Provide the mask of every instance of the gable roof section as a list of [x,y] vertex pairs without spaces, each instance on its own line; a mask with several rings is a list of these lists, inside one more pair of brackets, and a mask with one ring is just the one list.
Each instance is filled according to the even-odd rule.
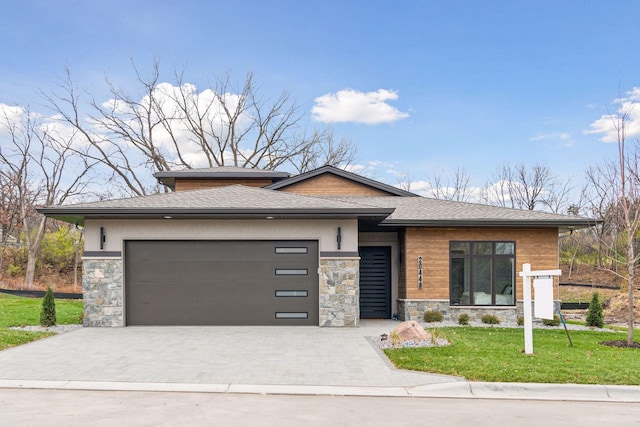
[[385,226],[426,226],[441,227],[452,226],[475,227],[489,226],[512,227],[557,227],[563,230],[568,230],[589,227],[600,221],[583,217],[548,213],[537,211],[524,210],[473,203],[435,199],[423,197],[337,197],[338,200],[353,203],[360,203],[381,208],[394,208],[394,211],[378,225]]
[[312,197],[239,185],[232,185],[223,187],[159,194],[146,196],[53,207],[39,208],[39,212],[51,217],[71,223],[83,224],[85,218],[180,218],[348,218],[368,218],[381,220],[393,212],[393,207],[381,207],[365,205],[361,203],[331,199]]
[[283,189],[319,176],[325,174],[331,174],[380,191],[387,193],[391,196],[414,197],[420,197],[415,194],[356,174],[328,165],[316,169],[287,179],[281,180],[265,187],[266,189],[279,190]]

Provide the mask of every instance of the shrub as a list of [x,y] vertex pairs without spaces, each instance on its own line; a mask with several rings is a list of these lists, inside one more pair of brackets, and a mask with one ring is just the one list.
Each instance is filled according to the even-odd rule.
[[24,271],[22,267],[18,265],[11,263],[7,268],[6,272],[8,276],[12,277],[16,277],[24,275]]
[[599,294],[596,292],[594,292],[591,299],[588,310],[586,318],[586,326],[591,326],[601,328],[604,326],[604,317],[602,305],[600,301]]
[[463,313],[459,315],[458,319],[458,323],[461,325],[468,325],[469,323],[469,316],[467,313]]
[[437,343],[439,338],[443,338],[443,335],[440,329],[436,328],[431,328],[433,329],[425,329],[430,335],[431,338],[430,343],[436,345]]
[[489,324],[493,325],[500,324],[500,320],[494,315],[490,314],[484,314],[481,319],[482,323]]
[[402,345],[403,341],[401,337],[397,332],[393,331],[390,334],[389,338],[393,346],[397,346],[395,347]]
[[517,325],[520,326],[524,326],[524,318],[523,316],[519,316],[517,319]]
[[559,326],[560,324],[560,319],[558,315],[554,315],[553,319],[542,319],[542,321],[543,325],[548,326]]
[[77,250],[77,231],[63,227],[58,230],[53,232],[49,232],[44,236],[41,247],[40,260],[41,265],[60,273],[71,272],[74,268],[75,255]]
[[425,312],[423,318],[425,322],[429,323],[436,322],[440,322],[443,320],[443,316],[441,312],[439,311],[434,310],[430,310]]
[[56,325],[56,313],[54,297],[52,289],[49,286],[42,301],[42,308],[40,316],[40,325],[47,327]]

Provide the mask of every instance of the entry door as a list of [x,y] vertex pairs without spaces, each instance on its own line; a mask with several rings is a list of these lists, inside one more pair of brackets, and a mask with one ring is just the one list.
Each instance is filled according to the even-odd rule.
[[367,319],[382,318],[387,319],[391,317],[391,247],[359,247],[359,253],[361,258],[360,263],[360,318]]

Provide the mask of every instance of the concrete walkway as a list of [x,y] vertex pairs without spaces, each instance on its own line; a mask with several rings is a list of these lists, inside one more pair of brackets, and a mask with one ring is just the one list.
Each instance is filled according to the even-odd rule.
[[94,390],[213,392],[226,393],[317,394],[365,396],[389,396],[489,398],[617,401],[640,402],[640,387],[480,383],[472,383],[456,377],[404,371],[393,368],[381,351],[366,338],[390,332],[399,323],[391,321],[365,321],[360,328],[272,327],[157,327],[87,328],[51,337],[0,352],[0,388],[40,388]]

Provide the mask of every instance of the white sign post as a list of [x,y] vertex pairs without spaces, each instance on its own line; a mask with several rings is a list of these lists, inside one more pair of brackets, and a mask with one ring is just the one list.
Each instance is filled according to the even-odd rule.
[[[525,354],[533,354],[532,316],[532,304],[531,277],[537,278],[536,289],[536,314],[542,318],[549,318],[553,319],[553,281],[552,276],[561,276],[561,270],[551,270],[531,271],[531,265],[525,262],[519,275],[523,278],[524,331],[525,347]],[[551,308],[549,317],[549,306]]]

